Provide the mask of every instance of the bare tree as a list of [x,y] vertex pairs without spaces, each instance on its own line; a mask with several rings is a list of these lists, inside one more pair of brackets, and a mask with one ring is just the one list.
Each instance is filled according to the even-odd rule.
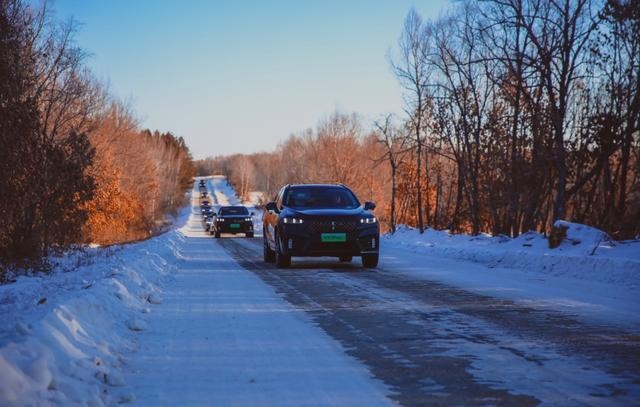
[[391,232],[395,234],[396,228],[396,204],[397,184],[396,180],[399,167],[402,163],[407,150],[406,146],[407,142],[407,136],[401,129],[393,123],[393,115],[389,114],[384,117],[383,121],[374,124],[377,130],[377,141],[384,146],[385,151],[383,156],[378,158],[377,162],[387,161],[390,167],[391,173],[391,189],[390,224]]
[[420,233],[424,232],[422,185],[423,133],[424,129],[423,122],[428,104],[427,87],[429,83],[431,66],[428,59],[429,41],[429,30],[413,7],[405,19],[403,30],[398,42],[399,56],[395,59],[391,59],[391,66],[396,76],[405,90],[404,96],[406,105],[405,110],[412,125],[412,131],[416,147],[417,177],[417,204],[418,226]]
[[525,30],[535,52],[525,54],[526,61],[535,68],[539,76],[542,87],[546,94],[546,101],[551,128],[553,144],[553,160],[557,173],[557,178],[553,211],[553,219],[564,218],[566,213],[567,185],[568,176],[565,140],[571,130],[570,118],[571,100],[576,87],[584,74],[584,69],[587,62],[589,40],[598,27],[598,19],[591,0],[534,1],[506,0],[499,4],[511,9],[519,24]]

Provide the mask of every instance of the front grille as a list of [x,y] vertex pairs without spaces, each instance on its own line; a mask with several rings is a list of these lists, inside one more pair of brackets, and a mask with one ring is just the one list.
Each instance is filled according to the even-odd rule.
[[308,230],[312,233],[341,233],[339,232],[348,233],[355,233],[358,228],[358,223],[353,221],[306,221]]
[[308,250],[313,252],[320,253],[338,253],[353,252],[357,252],[358,250],[357,246],[353,242],[339,243],[323,243],[314,241],[308,246]]

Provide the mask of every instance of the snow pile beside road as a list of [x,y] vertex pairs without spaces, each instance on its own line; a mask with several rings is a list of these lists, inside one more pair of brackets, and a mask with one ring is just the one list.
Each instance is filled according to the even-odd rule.
[[101,249],[91,248],[84,253],[60,257],[50,274],[20,277],[12,284],[0,286],[0,405],[108,405],[131,400],[133,396],[122,391],[123,380],[121,373],[125,354],[136,349],[135,332],[145,329],[144,316],[154,304],[161,301],[160,287],[175,271],[176,240],[182,238],[175,230],[161,236],[136,244]]
[[546,238],[539,233],[527,232],[514,239],[503,236],[451,234],[447,231],[428,229],[421,236],[417,230],[401,226],[394,235],[388,234],[384,236],[384,242],[391,246],[400,246],[410,250],[448,258],[465,260],[481,264],[490,268],[502,268],[523,270],[562,277],[634,287],[640,287],[640,240],[621,242],[615,242],[600,230],[584,225],[562,221],[561,224],[567,228],[567,237],[557,249],[550,249]]

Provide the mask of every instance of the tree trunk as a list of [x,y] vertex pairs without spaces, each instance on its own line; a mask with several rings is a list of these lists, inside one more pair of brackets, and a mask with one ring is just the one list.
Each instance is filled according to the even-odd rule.
[[391,193],[391,199],[390,218],[390,222],[392,234],[396,232],[395,215],[395,211],[396,189],[396,174],[397,170],[396,165],[391,165],[392,188]]

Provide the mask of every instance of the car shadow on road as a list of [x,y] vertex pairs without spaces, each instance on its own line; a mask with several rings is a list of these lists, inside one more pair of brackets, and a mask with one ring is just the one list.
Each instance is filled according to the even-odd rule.
[[369,273],[379,271],[375,269],[364,268],[359,257],[353,257],[352,262],[340,262],[337,257],[293,257],[291,266],[286,269],[279,269],[273,264],[264,262],[262,258],[262,237],[246,238],[237,236],[238,239],[233,239],[233,235],[229,235],[224,239],[219,239],[220,243],[229,250],[233,251],[241,250],[243,258],[250,261],[263,268],[267,268],[285,271],[313,271],[319,273],[329,272],[350,273]]

